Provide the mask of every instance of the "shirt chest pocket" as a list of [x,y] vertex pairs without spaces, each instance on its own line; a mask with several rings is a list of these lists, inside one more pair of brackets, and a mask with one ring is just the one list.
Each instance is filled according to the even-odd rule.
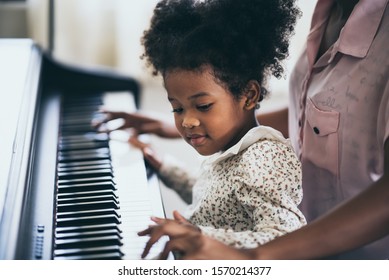
[[339,147],[338,138],[339,118],[340,114],[336,111],[324,111],[317,108],[309,97],[307,100],[306,113],[306,120],[304,130],[302,156],[303,161],[307,160],[319,167],[327,170],[334,174],[338,174],[338,164],[339,166],[338,153]]

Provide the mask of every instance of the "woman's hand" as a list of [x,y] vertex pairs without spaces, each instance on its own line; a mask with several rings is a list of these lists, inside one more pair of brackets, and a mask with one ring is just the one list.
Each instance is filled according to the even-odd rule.
[[[179,138],[180,136],[175,126],[164,121],[137,112],[135,113],[120,112],[108,111],[103,109],[101,112],[105,114],[105,118],[101,120],[93,120],[92,125],[96,128],[104,131],[105,132],[109,132],[113,130],[131,128],[135,130],[135,134],[143,134],[145,133],[154,134],[164,138]],[[114,129],[103,128],[104,126],[111,121],[121,119],[122,119],[123,123]]]

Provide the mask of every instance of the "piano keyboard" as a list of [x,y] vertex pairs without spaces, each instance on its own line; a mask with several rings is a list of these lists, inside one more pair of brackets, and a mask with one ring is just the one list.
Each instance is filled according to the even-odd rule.
[[[96,131],[91,125],[91,120],[102,117],[98,110],[103,105],[110,110],[122,110],[135,107],[132,96],[126,93],[107,93],[100,96],[77,96],[64,100],[62,108],[58,152],[57,185],[54,243],[53,259],[139,259],[148,238],[137,236],[137,232],[144,229],[151,224],[150,216],[164,217],[164,213],[158,184],[149,184],[142,153],[127,142],[128,133],[121,131],[114,131],[109,134]],[[167,240],[162,238],[149,254],[150,259],[157,257]],[[154,175],[150,180],[157,180]]]

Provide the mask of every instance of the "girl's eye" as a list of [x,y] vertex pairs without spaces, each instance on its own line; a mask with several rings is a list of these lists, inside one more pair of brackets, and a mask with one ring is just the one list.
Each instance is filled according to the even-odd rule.
[[198,105],[197,108],[198,110],[203,111],[207,111],[211,108],[213,104],[212,103],[208,103],[210,104]]
[[173,108],[172,111],[174,113],[180,113],[184,110],[181,108]]

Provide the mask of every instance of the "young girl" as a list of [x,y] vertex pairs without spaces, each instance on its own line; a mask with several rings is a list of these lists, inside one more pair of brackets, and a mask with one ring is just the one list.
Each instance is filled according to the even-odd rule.
[[[165,184],[176,191],[190,204],[185,215],[189,223],[197,227],[204,234],[238,248],[252,248],[299,228],[307,222],[298,207],[302,197],[300,163],[289,143],[279,132],[269,127],[259,126],[255,116],[255,110],[267,92],[264,86],[269,75],[281,76],[283,72],[281,61],[288,56],[288,44],[299,10],[295,7],[294,0],[210,0],[206,1],[186,0],[163,0],[156,5],[150,29],[145,32],[142,41],[146,51],[143,56],[154,69],[153,73],[162,75],[174,116],[176,126],[182,138],[202,155],[208,156],[202,165],[200,175],[196,178],[189,177],[180,167],[168,162],[162,162],[147,148],[143,149],[146,158],[154,167]],[[152,236],[145,250],[144,256],[159,237],[157,225],[144,231],[139,234]],[[176,212],[177,222],[183,222]]]

